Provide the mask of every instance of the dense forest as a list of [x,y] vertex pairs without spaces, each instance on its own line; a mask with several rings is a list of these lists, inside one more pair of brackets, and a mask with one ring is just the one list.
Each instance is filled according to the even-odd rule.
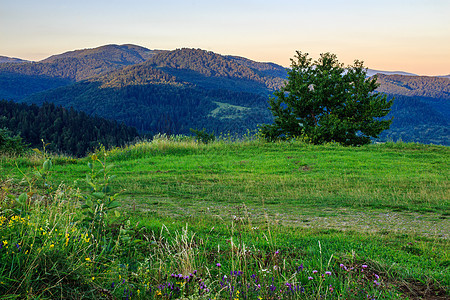
[[[140,132],[157,133],[190,133],[190,128],[203,129],[217,133],[235,132],[239,134],[257,128],[258,124],[270,123],[273,119],[268,107],[268,100],[272,93],[283,85],[287,74],[286,69],[276,64],[256,62],[242,57],[226,56],[198,49],[152,50],[132,45],[108,45],[96,48],[72,51],[54,56],[36,63],[24,62],[0,63],[0,98],[38,105],[48,101],[67,108],[71,107],[89,114],[115,120],[137,128]],[[450,121],[450,82],[449,78],[378,74],[379,90],[394,98],[394,105],[389,116],[395,118],[391,128],[382,134],[379,140],[385,141],[390,139],[449,145],[448,125]]]
[[138,85],[130,84],[122,86],[122,79],[115,82],[121,87],[102,87],[104,83],[100,82],[83,82],[25,99],[33,103],[41,104],[46,101],[66,106],[72,106],[89,114],[98,115],[105,118],[118,120],[147,133],[188,134],[191,128],[204,128],[217,134],[226,132],[245,133],[247,129],[254,130],[260,124],[271,121],[272,116],[267,107],[267,98],[256,94],[223,90],[205,90],[186,85],[179,85],[175,83]]
[[[450,146],[450,122],[449,115],[444,110],[440,111],[435,108],[432,99],[424,97],[411,97],[399,95],[391,95],[388,97],[394,101],[391,111],[386,118],[393,118],[393,122],[388,130],[381,133],[378,141],[401,140],[405,142],[417,142],[429,144],[437,144]],[[438,105],[443,108],[449,103]]]
[[98,117],[92,117],[83,112],[79,112],[71,108],[67,109],[51,103],[44,103],[40,106],[34,105],[20,104],[4,100],[0,102],[0,128],[4,128],[8,129],[15,135],[19,135],[25,143],[33,147],[42,148],[42,140],[49,144],[48,148],[50,151],[68,154],[80,157],[102,145],[108,148],[110,147],[123,145],[134,140],[139,136],[137,130],[134,128]]

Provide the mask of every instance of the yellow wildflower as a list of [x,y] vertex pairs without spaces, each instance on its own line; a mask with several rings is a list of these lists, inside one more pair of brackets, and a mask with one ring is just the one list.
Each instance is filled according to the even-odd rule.
[[86,257],[85,259],[86,261],[90,261],[92,260],[88,257]]
[[50,247],[50,249],[53,249],[54,248],[54,244],[51,244]]

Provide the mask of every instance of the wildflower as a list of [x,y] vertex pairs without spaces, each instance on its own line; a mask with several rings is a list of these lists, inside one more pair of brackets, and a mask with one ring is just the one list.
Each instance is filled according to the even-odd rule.
[[315,274],[319,272],[317,270],[313,270],[312,273]]
[[314,278],[310,276],[309,275],[308,280],[313,280]]
[[331,293],[332,291],[333,293],[334,289],[330,283],[329,289]]
[[327,271],[326,270],[325,275],[331,275],[331,272],[329,271]]
[[88,257],[86,257],[85,259],[86,261],[90,261],[92,260]]
[[48,247],[51,249],[55,248],[54,247],[54,244],[52,244]]
[[8,243],[8,241],[6,240],[3,241],[3,246],[6,246]]
[[298,271],[302,271],[304,268],[303,263],[298,267]]
[[364,264],[365,265],[360,266],[364,269],[366,269],[368,266]]
[[92,281],[96,280],[95,279],[95,277],[92,277]]
[[380,286],[380,282],[376,280],[374,280],[374,284],[377,286]]
[[220,268],[222,266],[220,265],[222,264],[218,263],[215,265]]

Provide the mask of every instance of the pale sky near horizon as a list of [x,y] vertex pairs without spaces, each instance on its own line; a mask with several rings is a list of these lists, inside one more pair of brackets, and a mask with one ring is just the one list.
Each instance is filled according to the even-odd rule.
[[75,1],[57,0],[0,0],[0,55],[31,60],[41,60],[51,55],[77,49],[92,48],[107,44],[134,44],[153,49],[199,48],[216,52],[225,55],[238,55],[258,61],[271,61],[287,67],[296,50],[309,53],[314,60],[323,52],[334,52],[342,63],[351,64],[354,59],[364,60],[366,68],[389,71],[404,71],[422,75],[450,75],[450,0],[321,0],[307,1],[279,0],[275,1],[257,0],[224,1],[206,0],[79,0]]

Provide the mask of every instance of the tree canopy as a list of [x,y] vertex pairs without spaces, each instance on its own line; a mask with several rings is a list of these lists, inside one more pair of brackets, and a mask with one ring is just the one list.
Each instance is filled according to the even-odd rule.
[[291,68],[288,72],[288,79],[284,87],[274,93],[269,102],[271,111],[274,116],[274,124],[262,126],[262,132],[267,139],[272,140],[283,138],[302,137],[315,144],[319,144],[332,141],[347,145],[360,145],[370,143],[370,138],[375,138],[384,130],[388,129],[392,121],[383,119],[389,112],[393,101],[388,101],[386,95],[374,92],[378,86],[376,77],[366,78],[367,70],[359,60],[355,60],[353,65],[344,68],[343,64],[338,61],[335,54],[327,53],[321,54],[319,59],[313,62],[307,53],[297,52],[295,59],[291,59]]

